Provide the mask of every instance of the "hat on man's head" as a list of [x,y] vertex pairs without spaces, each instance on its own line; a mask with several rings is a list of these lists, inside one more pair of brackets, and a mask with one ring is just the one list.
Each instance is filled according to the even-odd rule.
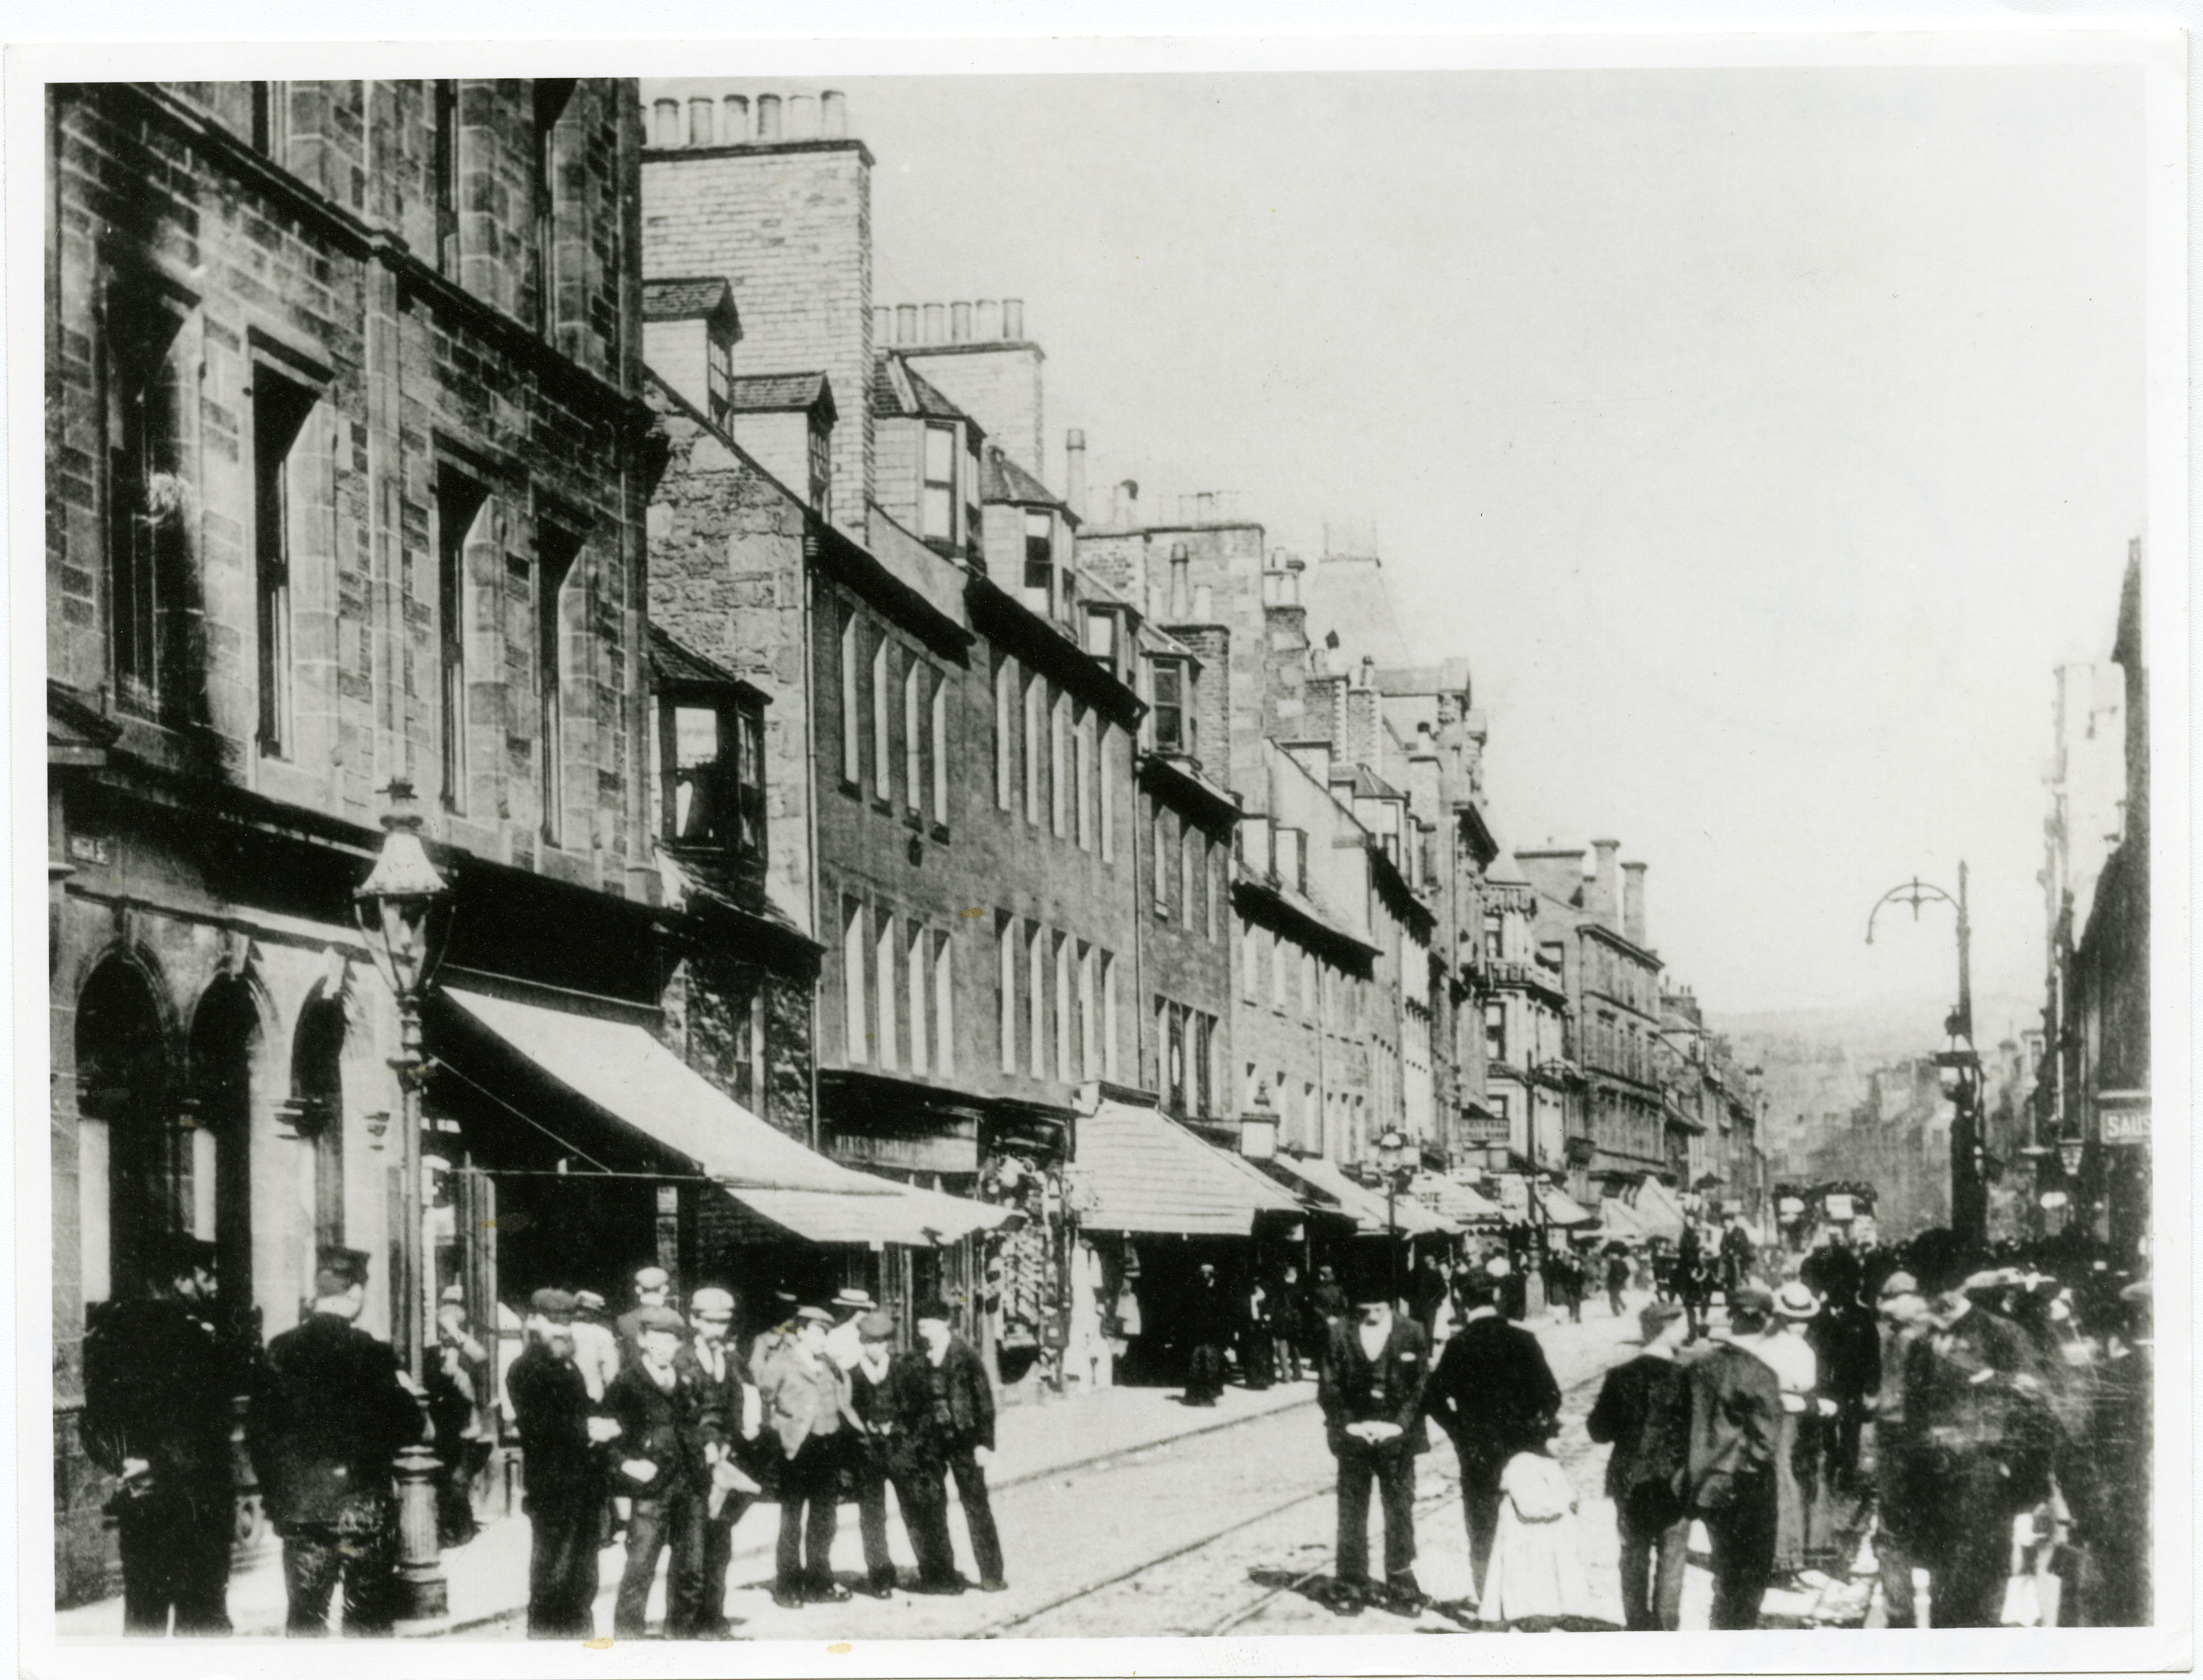
[[794,1317],[797,1321],[831,1325],[833,1322],[833,1315],[824,1308],[812,1305],[804,1305],[796,1309]]
[[1389,1303],[1394,1294],[1390,1267],[1382,1260],[1355,1255],[1350,1260],[1347,1276],[1343,1279],[1350,1303],[1357,1308],[1375,1303]]
[[1674,1301],[1657,1299],[1647,1303],[1639,1313],[1641,1339],[1645,1344],[1653,1341],[1668,1325],[1685,1317],[1685,1309]]
[[336,1247],[322,1247],[317,1253],[315,1286],[317,1296],[327,1297],[343,1294],[354,1287],[364,1287],[368,1280],[370,1256],[364,1251]]
[[576,1298],[573,1295],[552,1287],[535,1291],[530,1299],[530,1312],[555,1323],[570,1323],[576,1308]]
[[635,1274],[634,1283],[638,1291],[661,1290],[670,1288],[671,1280],[668,1272],[661,1267],[652,1265],[641,1269]]
[[953,1316],[948,1303],[939,1296],[927,1298],[920,1301],[914,1311],[913,1317],[915,1322],[936,1321],[948,1323],[953,1321]]
[[865,1290],[853,1287],[845,1287],[837,1291],[831,1304],[836,1309],[855,1309],[869,1310],[877,1305]]
[[883,1341],[892,1339],[895,1329],[894,1318],[885,1312],[875,1309],[865,1313],[857,1321],[859,1335],[861,1340],[871,1341]]
[[1962,1287],[1975,1271],[1974,1256],[1970,1246],[1949,1228],[1933,1228],[1919,1234],[1911,1244],[1911,1267],[1927,1294],[1940,1294]]
[[1784,1284],[1773,1300],[1773,1312],[1786,1319],[1800,1320],[1809,1319],[1817,1315],[1820,1310],[1820,1300],[1810,1288],[1799,1281],[1794,1280]]
[[662,1306],[642,1308],[637,1317],[635,1325],[637,1335],[652,1331],[667,1331],[677,1335],[686,1334],[689,1327],[680,1314],[670,1307]]
[[723,1316],[730,1317],[735,1311],[735,1301],[731,1293],[723,1288],[707,1286],[694,1292],[691,1300],[691,1311],[697,1316]]
[[593,1290],[584,1288],[575,1292],[574,1300],[577,1309],[601,1312],[605,1308],[606,1303],[603,1296]]
[[1878,1293],[1878,1300],[1886,1301],[1905,1295],[1920,1294],[1920,1287],[1917,1280],[1908,1271],[1899,1270],[1893,1273],[1884,1280]]
[[455,1282],[447,1286],[440,1292],[440,1301],[445,1304],[464,1304],[465,1292],[463,1285]]

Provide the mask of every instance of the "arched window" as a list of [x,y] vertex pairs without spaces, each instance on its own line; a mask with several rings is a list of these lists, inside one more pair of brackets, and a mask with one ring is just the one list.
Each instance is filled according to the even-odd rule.
[[[193,1017],[189,1050],[191,1090],[186,1102],[185,1126],[204,1135],[211,1143],[192,1142],[196,1176],[212,1167],[211,1208],[221,1301],[233,1314],[248,1312],[254,1298],[251,1192],[252,1068],[261,1036],[260,1017],[249,988],[243,980],[226,976],[216,980],[203,996]],[[208,1185],[196,1183],[196,1222],[204,1223]]]
[[152,990],[142,973],[126,962],[110,961],[94,972],[79,997],[75,1037],[80,1170],[86,1175],[84,1282],[86,1300],[140,1295],[145,1290],[144,1259],[149,1240],[192,1225],[192,1152],[171,1111],[168,1054]]
[[302,1011],[294,1041],[292,1064],[292,1092],[299,1135],[311,1143],[314,1167],[314,1242],[316,1248],[343,1244],[345,1230],[344,1198],[342,1057],[346,1026],[342,1002],[317,993]]

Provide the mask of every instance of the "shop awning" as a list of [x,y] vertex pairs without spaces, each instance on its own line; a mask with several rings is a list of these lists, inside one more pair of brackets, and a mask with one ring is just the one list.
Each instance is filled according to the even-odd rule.
[[[1328,1159],[1318,1157],[1301,1158],[1280,1152],[1273,1163],[1353,1217],[1361,1233],[1382,1235],[1388,1229],[1385,1195],[1356,1182]],[[1393,1220],[1401,1233],[1409,1235],[1451,1234],[1456,1228],[1450,1222],[1421,1204],[1411,1193],[1395,1197],[1392,1205]]]
[[446,987],[440,994],[512,1049],[607,1117],[690,1162],[696,1173],[716,1181],[742,1205],[778,1229],[819,1244],[887,1242],[916,1247],[951,1241],[1001,1223],[1007,1211],[907,1186],[847,1168],[780,1132],[703,1078],[639,1025]]
[[1663,1238],[1671,1242],[1680,1241],[1686,1223],[1686,1217],[1680,1205],[1667,1186],[1657,1178],[1648,1176],[1641,1182],[1631,1211],[1649,1237]]
[[1536,1191],[1539,1205],[1546,1224],[1569,1226],[1592,1222],[1596,1217],[1564,1192],[1554,1188],[1539,1186]]
[[1451,1177],[1425,1172],[1414,1179],[1409,1193],[1457,1227],[1505,1223],[1503,1210],[1474,1187]]
[[1303,1216],[1307,1210],[1291,1194],[1249,1164],[1200,1139],[1156,1111],[1105,1099],[1095,1112],[1074,1121],[1074,1158],[1069,1171],[1072,1200],[1081,1224],[1087,1229],[1158,1235],[1247,1236],[1260,1213]]
[[1615,1197],[1607,1197],[1602,1200],[1599,1210],[1600,1234],[1614,1239],[1639,1242],[1647,1240],[1649,1234],[1627,1204]]

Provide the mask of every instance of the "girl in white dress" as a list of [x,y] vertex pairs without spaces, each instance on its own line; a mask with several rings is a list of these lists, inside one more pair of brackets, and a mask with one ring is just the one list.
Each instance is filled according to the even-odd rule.
[[1501,1509],[1479,1617],[1485,1622],[1514,1624],[1533,1618],[1592,1617],[1594,1612],[1578,1533],[1575,1493],[1563,1468],[1544,1451],[1517,1453],[1503,1471]]

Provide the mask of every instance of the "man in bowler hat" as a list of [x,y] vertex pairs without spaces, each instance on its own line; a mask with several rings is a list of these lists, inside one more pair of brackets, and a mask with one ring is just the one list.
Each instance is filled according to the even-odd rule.
[[225,1604],[235,1519],[231,1437],[233,1400],[251,1382],[250,1357],[204,1311],[213,1297],[215,1245],[182,1235],[157,1240],[147,1259],[147,1295],[104,1308],[89,1329],[84,1344],[85,1406],[80,1425],[87,1455],[121,1483],[109,1509],[115,1518],[123,1577],[124,1629],[132,1635],[165,1635],[173,1609],[176,1635],[222,1635],[232,1630]]
[[393,1630],[395,1520],[393,1465],[396,1453],[428,1433],[418,1389],[403,1372],[393,1349],[355,1323],[364,1303],[369,1256],[357,1250],[328,1247],[318,1255],[312,1311],[298,1326],[273,1339],[248,1418],[248,1438],[269,1516],[282,1537],[288,1636],[326,1636],[329,1602],[340,1579],[343,1587],[343,1632],[348,1636],[387,1636]]
[[1422,1412],[1428,1362],[1428,1341],[1413,1320],[1396,1316],[1383,1268],[1371,1268],[1352,1291],[1353,1316],[1332,1328],[1319,1375],[1318,1400],[1338,1470],[1337,1608],[1343,1614],[1356,1614],[1373,1598],[1368,1571],[1368,1508],[1373,1483],[1378,1489],[1383,1510],[1386,1581],[1380,1603],[1401,1614],[1417,1614],[1423,1600],[1414,1571],[1415,1459],[1428,1447]]
[[599,1586],[599,1540],[605,1481],[599,1448],[618,1435],[618,1426],[594,1402],[574,1356],[574,1297],[547,1288],[534,1293],[525,1325],[527,1342],[505,1378],[521,1443],[531,1541],[527,1629],[530,1638],[589,1638],[594,1634],[593,1609]]

